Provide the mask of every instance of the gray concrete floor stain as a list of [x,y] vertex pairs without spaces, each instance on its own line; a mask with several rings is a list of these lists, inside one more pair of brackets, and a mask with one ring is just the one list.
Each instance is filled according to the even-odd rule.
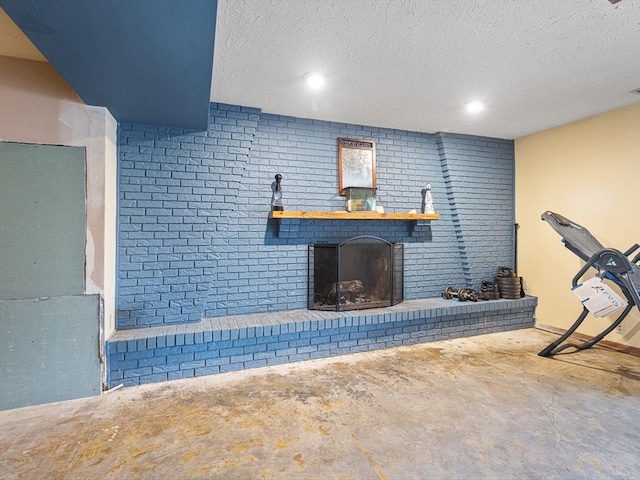
[[0,412],[0,479],[42,478],[79,479],[97,478],[346,479],[555,478],[640,478],[640,358],[598,348],[545,360],[535,354],[556,336],[538,330],[530,329],[393,349],[119,390],[101,397]]

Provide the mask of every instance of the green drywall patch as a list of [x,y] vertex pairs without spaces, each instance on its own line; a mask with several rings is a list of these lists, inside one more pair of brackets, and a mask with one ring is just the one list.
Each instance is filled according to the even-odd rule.
[[83,295],[21,300],[0,300],[0,410],[99,395],[101,378],[98,343],[99,307],[99,295]]
[[82,294],[84,289],[84,257],[86,224],[85,203],[85,148],[0,142],[0,300]]

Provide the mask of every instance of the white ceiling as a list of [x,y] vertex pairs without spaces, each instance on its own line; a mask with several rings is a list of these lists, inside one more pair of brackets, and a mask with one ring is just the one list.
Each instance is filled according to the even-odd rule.
[[[640,0],[622,0],[614,5],[608,0],[219,0],[211,101],[261,108],[263,112],[326,120],[426,132],[444,131],[512,139],[640,101],[640,95],[629,92],[640,87]],[[316,69],[328,75],[325,90],[312,94],[303,83],[302,74]],[[473,117],[465,112],[462,105],[473,98],[486,103],[485,111]]]

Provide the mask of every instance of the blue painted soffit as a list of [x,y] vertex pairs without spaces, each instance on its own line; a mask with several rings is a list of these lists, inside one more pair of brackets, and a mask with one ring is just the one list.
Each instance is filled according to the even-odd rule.
[[217,0],[0,0],[0,5],[81,98],[87,104],[107,107],[118,122],[132,122],[204,130],[207,126],[212,74]]

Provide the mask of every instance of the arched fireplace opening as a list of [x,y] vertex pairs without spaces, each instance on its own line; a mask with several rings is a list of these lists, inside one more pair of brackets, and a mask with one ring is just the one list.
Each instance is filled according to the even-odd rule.
[[397,304],[403,301],[403,243],[390,243],[383,239],[372,236],[358,236],[339,244],[318,244],[309,246],[308,308],[316,310],[334,310],[339,311],[383,307]]

